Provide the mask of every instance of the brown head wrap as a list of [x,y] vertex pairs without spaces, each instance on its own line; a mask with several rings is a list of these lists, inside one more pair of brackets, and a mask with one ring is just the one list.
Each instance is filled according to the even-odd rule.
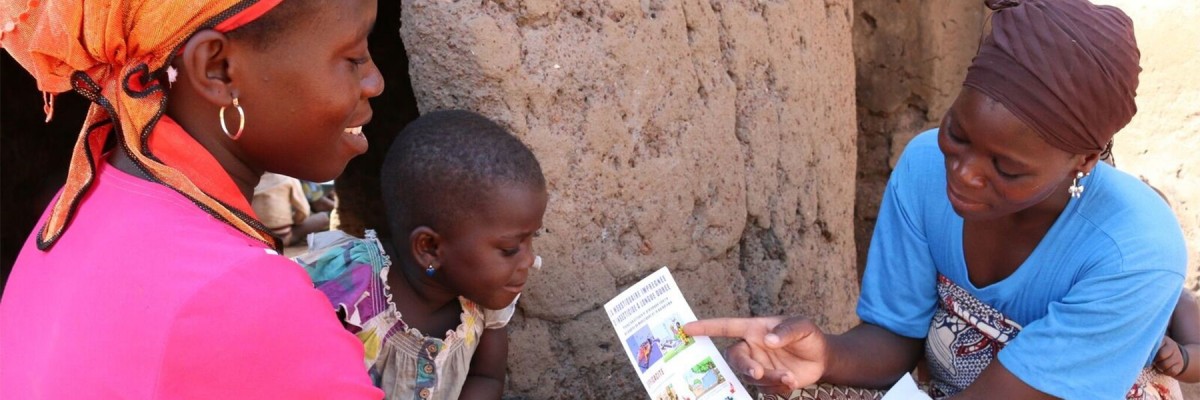
[[1111,6],[1096,6],[1085,0],[986,0],[988,7],[994,10],[991,33],[985,37],[968,71],[964,86],[974,88],[1003,105],[1055,147],[1074,154],[1103,152],[1114,134],[1127,124],[1136,112],[1134,99],[1138,81],[1140,52],[1137,47],[1131,19],[1119,9]]

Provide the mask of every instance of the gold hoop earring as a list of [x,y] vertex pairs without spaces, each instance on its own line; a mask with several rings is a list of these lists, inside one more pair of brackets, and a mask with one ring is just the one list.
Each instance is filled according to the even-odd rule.
[[230,134],[227,128],[224,116],[226,106],[222,106],[219,112],[220,125],[224,133],[233,140],[237,140],[243,132],[245,121],[245,116],[243,108],[239,104],[238,98],[234,96],[232,104],[236,109],[239,115],[239,122],[237,132],[233,134]]

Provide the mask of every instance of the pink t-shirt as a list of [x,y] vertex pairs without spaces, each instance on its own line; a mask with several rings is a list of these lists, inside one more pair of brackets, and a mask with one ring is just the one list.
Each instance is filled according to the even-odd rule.
[[341,327],[327,299],[316,290],[301,267],[211,216],[170,188],[133,177],[102,162],[92,192],[83,200],[68,229],[48,252],[39,251],[31,234],[17,260],[0,303],[0,399],[122,398],[127,399],[175,398],[210,399],[380,399],[384,394],[372,385],[365,368],[361,343]]

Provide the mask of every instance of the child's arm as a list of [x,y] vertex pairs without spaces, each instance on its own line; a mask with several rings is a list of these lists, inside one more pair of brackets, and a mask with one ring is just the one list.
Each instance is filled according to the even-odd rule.
[[1192,383],[1200,382],[1200,360],[1192,360],[1200,356],[1200,307],[1192,295],[1185,290],[1181,295],[1172,315],[1168,331],[1168,337],[1164,339],[1164,343],[1160,348],[1154,365],[1165,374],[1175,376],[1179,381]]
[[507,329],[502,327],[497,329],[485,329],[480,339],[480,343],[473,356],[467,378],[463,386],[460,398],[469,400],[482,399],[500,399],[503,391],[505,381],[508,347]]

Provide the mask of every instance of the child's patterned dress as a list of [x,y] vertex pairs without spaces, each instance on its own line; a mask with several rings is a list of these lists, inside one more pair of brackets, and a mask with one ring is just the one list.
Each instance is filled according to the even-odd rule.
[[487,310],[464,298],[459,298],[463,310],[460,325],[455,329],[447,332],[444,340],[427,336],[415,329],[408,327],[390,299],[387,277],[391,263],[373,231],[368,230],[365,239],[356,238],[339,231],[331,231],[310,237],[310,251],[295,258],[307,271],[318,289],[328,296],[347,329],[356,334],[364,345],[366,366],[374,383],[385,391],[387,399],[457,399],[468,373],[472,357],[484,329],[503,328],[511,317],[517,300],[501,311]]

